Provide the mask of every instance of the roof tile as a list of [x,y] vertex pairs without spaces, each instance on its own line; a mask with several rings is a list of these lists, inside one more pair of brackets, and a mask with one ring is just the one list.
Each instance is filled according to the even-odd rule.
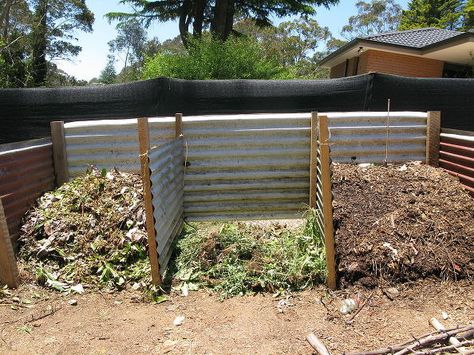
[[391,32],[383,33],[363,38],[364,39],[372,41],[420,49],[463,34],[463,32],[434,28],[421,28],[423,29],[418,29],[403,31]]

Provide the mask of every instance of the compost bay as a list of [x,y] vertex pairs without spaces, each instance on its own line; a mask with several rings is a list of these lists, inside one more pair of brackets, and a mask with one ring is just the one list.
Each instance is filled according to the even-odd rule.
[[338,273],[342,285],[358,281],[366,286],[374,286],[383,282],[404,282],[432,276],[442,279],[474,278],[474,200],[461,186],[457,178],[451,176],[441,169],[414,163],[404,165],[374,166],[340,165],[334,163],[333,170],[334,216]]

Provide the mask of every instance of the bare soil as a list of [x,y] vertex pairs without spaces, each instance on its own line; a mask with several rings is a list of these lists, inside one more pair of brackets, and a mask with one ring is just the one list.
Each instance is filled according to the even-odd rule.
[[336,250],[340,282],[342,286],[358,281],[366,286],[374,286],[382,282],[399,283],[433,276],[445,280],[470,279],[474,278],[474,199],[462,187],[457,178],[450,176],[444,170],[412,163],[404,165],[375,166],[363,167],[355,165],[335,164],[333,179],[334,205],[334,216],[336,231]]
[[[21,300],[32,300],[33,304],[20,306],[18,310],[13,310],[9,304],[11,299],[3,299],[0,308],[0,353],[97,354],[149,353],[190,354],[312,354],[312,349],[305,340],[306,335],[312,331],[319,336],[333,353],[360,350],[369,350],[410,340],[414,336],[432,331],[428,323],[430,317],[436,317],[447,326],[465,325],[474,320],[474,285],[473,281],[444,282],[425,280],[398,286],[399,295],[390,300],[386,295],[388,291],[378,288],[372,291],[354,288],[332,293],[327,291],[324,287],[295,294],[287,299],[275,298],[267,294],[232,298],[220,301],[217,296],[204,291],[192,292],[186,297],[171,295],[169,301],[155,305],[139,301],[136,294],[128,292],[110,294],[90,293],[80,296],[66,296],[31,285],[24,285],[14,294]],[[363,301],[369,299],[367,304],[349,325],[348,321],[352,315],[342,315],[338,310],[345,297],[356,297]],[[174,327],[173,322],[178,315],[184,315],[185,319],[182,325]],[[78,301],[76,307],[67,303],[72,297]],[[441,312],[448,312],[448,320],[443,320]]]

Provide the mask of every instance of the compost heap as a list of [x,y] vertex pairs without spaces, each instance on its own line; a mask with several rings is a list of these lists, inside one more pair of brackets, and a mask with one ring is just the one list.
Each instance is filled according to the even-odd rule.
[[366,286],[374,286],[383,282],[403,282],[431,276],[443,279],[474,278],[474,200],[462,187],[456,178],[451,176],[441,169],[414,163],[404,165],[374,166],[362,167],[354,165],[334,164],[333,180],[335,237],[339,277],[342,285],[358,281]]
[[150,267],[147,256],[147,241],[141,179],[139,175],[120,172],[116,170],[108,172],[91,168],[85,175],[66,183],[54,191],[46,193],[38,199],[36,207],[32,208],[25,217],[19,240],[20,244],[19,261],[22,267],[33,274],[39,283],[61,291],[86,287],[101,287],[111,289],[120,289],[131,283],[136,288],[149,284]]

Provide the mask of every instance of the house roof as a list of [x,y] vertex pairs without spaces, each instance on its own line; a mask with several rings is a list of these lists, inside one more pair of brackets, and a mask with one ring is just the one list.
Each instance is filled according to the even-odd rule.
[[463,32],[434,28],[422,28],[412,30],[388,32],[365,37],[356,38],[329,55],[320,62],[320,65],[328,65],[339,57],[343,60],[342,56],[346,53],[354,50],[354,48],[371,47],[378,49],[405,52],[408,54],[425,56],[426,53],[432,52],[450,45],[454,45],[460,42],[474,42],[474,31]]
[[464,32],[463,32],[434,28],[423,28],[421,29],[416,29],[412,30],[391,32],[383,33],[372,36],[364,37],[365,40],[389,44],[413,48],[422,48],[433,45],[458,36],[464,35]]

